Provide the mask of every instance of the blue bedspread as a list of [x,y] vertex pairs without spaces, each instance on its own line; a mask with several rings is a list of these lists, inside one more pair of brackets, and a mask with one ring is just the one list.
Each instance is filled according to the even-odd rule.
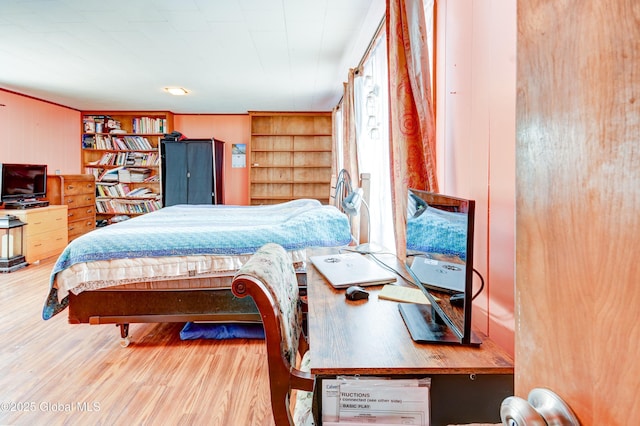
[[56,274],[74,264],[103,260],[131,258],[197,255],[237,254],[251,254],[268,242],[278,243],[288,250],[303,249],[307,247],[326,247],[347,245],[351,240],[348,218],[335,207],[323,205],[316,200],[301,199],[275,205],[259,206],[237,206],[179,205],[167,207],[148,214],[92,231],[72,241],[60,255],[52,271],[50,293],[44,308],[43,317],[48,319],[67,306],[68,300],[58,301],[54,282]]

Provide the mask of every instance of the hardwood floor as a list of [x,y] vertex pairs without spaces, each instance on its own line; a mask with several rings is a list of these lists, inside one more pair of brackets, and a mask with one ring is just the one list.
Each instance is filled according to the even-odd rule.
[[67,310],[47,321],[41,318],[42,307],[49,288],[49,274],[53,266],[54,258],[9,274],[0,274],[0,316],[2,335],[0,350],[0,424],[28,425],[32,424],[155,425],[201,424],[214,425],[272,425],[265,346],[262,340],[234,340],[220,341],[206,340],[183,341],[178,337],[183,324],[132,324],[130,329],[131,345],[125,349],[119,346],[119,329],[111,325],[72,325],[67,323]]

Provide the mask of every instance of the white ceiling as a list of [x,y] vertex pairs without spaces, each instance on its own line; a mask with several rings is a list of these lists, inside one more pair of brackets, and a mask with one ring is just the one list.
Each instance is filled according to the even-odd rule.
[[[244,113],[248,111],[304,111],[331,110],[340,99],[348,68],[357,66],[384,15],[386,0],[0,0],[0,88],[6,89],[81,110],[168,110],[178,113]],[[188,96],[176,97],[162,91],[167,86],[182,86],[191,92]]]

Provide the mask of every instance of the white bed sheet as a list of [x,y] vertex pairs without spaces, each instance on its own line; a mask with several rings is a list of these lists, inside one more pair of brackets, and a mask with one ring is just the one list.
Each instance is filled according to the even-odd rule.
[[[67,296],[70,292],[77,295],[83,291],[100,289],[142,282],[155,282],[182,279],[207,277],[226,274],[232,275],[250,258],[251,254],[245,255],[200,255],[147,258],[116,259],[75,264],[59,273],[55,279],[54,285],[58,290],[58,295],[62,298]],[[306,249],[301,249],[288,252],[292,255],[292,262],[297,269],[304,268],[306,257]]]

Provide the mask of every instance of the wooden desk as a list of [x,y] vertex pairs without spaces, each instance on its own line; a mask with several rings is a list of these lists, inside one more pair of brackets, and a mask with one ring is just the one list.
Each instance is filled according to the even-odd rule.
[[[343,290],[334,290],[311,264],[307,269],[308,315],[308,331],[311,355],[311,372],[317,376],[316,393],[318,411],[321,412],[320,399],[320,383],[322,379],[343,375],[410,377],[431,377],[431,424],[436,426],[454,423],[489,422],[500,423],[500,405],[503,399],[513,395],[513,362],[509,355],[489,339],[485,337],[480,347],[465,347],[453,345],[427,344],[417,344],[413,342],[398,310],[398,302],[377,299],[381,286],[369,287],[370,295],[368,300],[352,302],[345,299]],[[388,264],[398,265],[393,256],[379,256]]]

